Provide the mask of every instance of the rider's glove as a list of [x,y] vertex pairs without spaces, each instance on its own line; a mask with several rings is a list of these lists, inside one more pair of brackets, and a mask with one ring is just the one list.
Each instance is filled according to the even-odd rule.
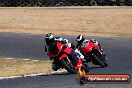
[[79,57],[80,59],[84,59],[84,57],[78,50],[77,48],[75,51]]
[[97,41],[94,39],[92,39],[93,43],[97,45],[98,45],[98,41]]

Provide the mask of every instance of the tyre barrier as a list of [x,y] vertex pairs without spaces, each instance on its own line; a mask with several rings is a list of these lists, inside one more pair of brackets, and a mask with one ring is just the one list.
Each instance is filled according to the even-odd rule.
[[90,3],[91,6],[97,6],[98,5],[97,1],[93,0],[91,0]]
[[[120,3],[119,0],[118,1],[117,3],[116,0],[0,0],[0,7],[40,7],[55,6],[95,6],[106,5],[110,5],[108,6],[113,5],[117,5],[122,6],[127,5],[132,6],[132,0],[126,0],[127,2]],[[116,2],[113,2],[114,1]]]

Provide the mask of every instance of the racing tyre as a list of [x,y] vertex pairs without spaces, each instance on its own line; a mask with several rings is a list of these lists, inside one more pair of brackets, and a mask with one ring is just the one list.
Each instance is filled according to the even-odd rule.
[[97,1],[93,0],[91,0],[90,3],[91,6],[98,6],[98,5]]
[[104,68],[105,67],[109,66],[108,65],[105,58],[101,57],[100,53],[98,52],[94,52],[93,55],[93,59],[95,60],[91,61],[96,65],[99,65]]
[[76,72],[73,62],[70,60],[69,59],[69,58],[63,58],[65,59],[61,59],[60,62],[62,65],[69,73],[73,74],[77,73]]

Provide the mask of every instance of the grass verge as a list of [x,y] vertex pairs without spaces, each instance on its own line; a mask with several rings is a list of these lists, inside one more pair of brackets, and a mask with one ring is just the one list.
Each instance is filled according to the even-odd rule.
[[51,62],[49,61],[45,61],[39,60],[41,61],[36,61],[28,60],[28,61],[16,59],[2,59],[1,57],[0,62],[0,77],[4,77],[15,76],[21,76],[33,74],[40,73],[48,73],[52,71],[51,66]]
[[75,7],[72,9],[72,7],[68,7],[71,8],[71,9],[61,9],[49,8],[51,9],[45,8],[4,8],[0,9],[0,32],[4,32],[23,33],[42,34],[44,34],[50,32],[54,33],[55,34],[74,35],[83,34],[90,36],[132,36],[132,8],[114,7],[103,7],[99,6],[101,7],[83,7],[86,9],[76,9],[82,7]]

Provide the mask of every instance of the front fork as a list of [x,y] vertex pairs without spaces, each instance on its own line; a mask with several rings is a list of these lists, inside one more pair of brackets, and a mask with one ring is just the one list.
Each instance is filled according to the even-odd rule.
[[101,47],[101,46],[99,46],[100,48],[97,49],[98,51],[104,59],[108,59],[106,57],[106,55],[103,51]]

